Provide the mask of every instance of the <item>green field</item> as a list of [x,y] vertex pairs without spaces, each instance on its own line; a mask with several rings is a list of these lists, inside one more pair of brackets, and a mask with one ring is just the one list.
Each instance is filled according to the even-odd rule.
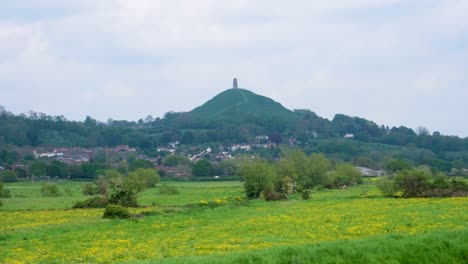
[[258,200],[244,202],[241,182],[168,182],[172,186],[176,186],[181,193],[174,195],[160,195],[157,188],[149,189],[139,194],[138,200],[142,208],[131,209],[138,217],[126,220],[102,219],[103,209],[70,209],[74,202],[87,198],[81,191],[82,182],[58,182],[62,190],[67,189],[69,194],[54,198],[40,196],[40,183],[24,182],[4,185],[12,192],[12,198],[3,199],[4,206],[0,208],[0,263],[246,263],[468,263],[468,198],[422,199],[399,199],[382,197],[372,183],[341,190],[328,190],[313,192],[310,200],[304,201],[297,196],[289,197],[287,201],[269,202]]

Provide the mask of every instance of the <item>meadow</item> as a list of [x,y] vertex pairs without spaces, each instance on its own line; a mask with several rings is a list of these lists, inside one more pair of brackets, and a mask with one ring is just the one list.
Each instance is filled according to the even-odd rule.
[[342,190],[330,190],[314,191],[309,200],[301,200],[299,196],[291,196],[286,201],[268,202],[260,200],[245,201],[242,185],[238,182],[166,182],[172,186],[176,186],[181,193],[172,195],[160,195],[157,188],[148,189],[137,196],[141,207],[130,210],[138,217],[125,220],[102,219],[103,209],[70,209],[75,202],[88,198],[80,192],[83,182],[57,182],[65,194],[60,197],[40,197],[40,182],[23,182],[4,185],[11,191],[12,197],[3,199],[4,206],[0,208],[0,263],[248,263],[347,263],[468,263],[468,198],[427,198],[409,199],[383,198],[371,182]]

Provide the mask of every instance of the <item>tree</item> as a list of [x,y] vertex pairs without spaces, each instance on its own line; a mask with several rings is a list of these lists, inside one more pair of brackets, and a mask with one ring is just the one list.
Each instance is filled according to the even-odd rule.
[[39,160],[35,160],[37,161],[32,162],[30,166],[29,167],[29,171],[32,176],[40,177],[41,176],[45,176],[46,174],[47,168],[47,164],[44,162]]
[[311,188],[318,185],[326,186],[330,185],[332,180],[327,174],[331,167],[330,161],[322,154],[313,154],[307,159],[307,164],[304,175],[300,176],[300,181],[303,188]]
[[148,188],[152,188],[156,186],[156,184],[160,182],[160,177],[155,169],[147,168],[140,168],[129,174],[129,176],[135,174],[137,178],[141,179],[143,181],[144,187]]
[[132,171],[133,171],[139,168],[154,168],[154,164],[151,161],[142,159],[137,159],[129,163],[129,170]]
[[196,176],[212,176],[213,174],[213,166],[210,161],[203,159],[198,161],[197,161],[192,168],[192,174]]
[[403,197],[407,198],[412,197],[420,197],[424,196],[429,187],[429,183],[430,175],[423,170],[412,169],[414,170],[405,170],[398,173],[395,177],[394,181],[395,191],[401,191]]
[[387,171],[392,172],[392,173],[400,171],[407,170],[411,169],[412,166],[406,161],[399,159],[395,159],[388,163],[386,166]]
[[333,179],[333,185],[336,187],[341,187],[361,183],[362,179],[362,176],[359,170],[356,169],[353,165],[344,163],[343,164],[339,164],[337,165],[335,170],[332,175]]
[[244,182],[244,187],[246,195],[250,199],[255,198],[259,198],[261,193],[273,192],[274,186],[274,182],[277,177],[276,171],[274,169],[271,165],[265,162],[261,161],[255,161],[243,165],[241,169],[241,176]]
[[15,182],[17,181],[17,177],[15,171],[14,171],[7,169],[8,170],[3,170],[0,174],[0,181],[5,182]]
[[4,188],[4,186],[2,182],[0,180],[0,198],[7,198],[11,196],[10,193],[10,191]]

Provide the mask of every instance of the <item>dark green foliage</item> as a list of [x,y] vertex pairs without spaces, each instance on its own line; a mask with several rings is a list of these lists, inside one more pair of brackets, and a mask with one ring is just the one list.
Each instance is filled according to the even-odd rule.
[[261,192],[260,197],[264,199],[266,201],[277,201],[286,199],[288,197],[284,194],[279,192],[277,192],[273,190],[267,189]]
[[5,189],[3,184],[0,180],[0,198],[7,198],[11,196],[10,193],[11,192],[7,189]]
[[0,181],[5,182],[15,182],[17,181],[17,177],[15,171],[13,171],[8,169],[0,172]]
[[140,159],[136,159],[136,160],[129,162],[129,170],[132,171],[141,168],[154,168],[154,164],[151,161],[147,160]]
[[165,157],[163,161],[163,164],[167,166],[172,167],[182,165],[190,165],[191,163],[191,162],[187,157],[175,154],[174,155],[170,155]]
[[174,186],[170,186],[164,183],[165,184],[161,184],[161,186],[159,188],[159,194],[163,195],[165,194],[170,195],[179,194],[179,190],[175,187]]
[[303,200],[307,200],[310,199],[311,193],[309,190],[303,190],[301,193],[301,197]]
[[214,169],[213,166],[210,161],[202,159],[202,160],[197,161],[192,168],[192,174],[195,176],[213,176]]
[[402,197],[406,198],[419,197],[441,197],[464,196],[468,196],[468,185],[463,180],[451,179],[442,174],[438,174],[433,177],[428,171],[420,169],[413,169],[399,172],[392,178],[384,178],[377,183],[377,186],[384,196],[390,197],[395,195],[400,192],[401,192]]
[[20,167],[16,167],[14,170],[16,174],[17,178],[24,179],[28,177],[28,173],[27,172],[24,168]]
[[131,215],[130,214],[127,208],[124,207],[119,205],[108,205],[105,210],[104,213],[103,218],[107,218],[114,219],[118,218],[123,219],[130,218]]
[[107,197],[103,196],[97,196],[84,200],[85,201],[80,201],[74,204],[73,207],[74,209],[83,208],[105,208],[109,203]]
[[262,192],[267,193],[273,192],[274,186],[274,182],[277,177],[276,171],[274,169],[271,165],[265,162],[259,161],[246,163],[241,169],[241,176],[244,182],[244,187],[246,195],[250,199],[254,198],[258,198]]
[[[250,91],[242,89],[229,89],[219,94],[201,106],[196,108],[189,113],[190,117],[201,120],[221,120],[236,124],[253,122],[254,123],[260,123],[267,126],[275,127],[280,127],[282,122],[283,123],[291,124],[298,118],[296,114],[269,98],[255,94]],[[267,123],[271,120],[270,124]]]
[[160,177],[155,169],[149,168],[140,168],[135,171],[130,173],[128,176],[130,178],[135,177],[135,180],[139,179],[140,180],[141,180],[146,188],[152,188],[156,186],[159,182],[160,181]]
[[345,163],[341,164],[337,164],[335,171],[330,174],[330,177],[333,179],[332,186],[336,188],[341,188],[362,183],[362,176],[359,170],[358,170],[353,166],[349,164],[343,164]]
[[393,173],[394,172],[396,172],[405,170],[409,170],[413,167],[409,163],[403,160],[397,159],[398,160],[393,160],[386,165],[386,170]]
[[40,160],[35,160],[37,161],[34,161],[30,164],[29,169],[30,174],[37,177],[46,175],[47,165],[46,163]]
[[138,207],[137,199],[136,194],[133,190],[127,189],[119,189],[112,192],[109,198],[109,204],[116,205],[124,206],[125,207]]
[[394,179],[394,186],[397,191],[402,191],[402,196],[406,198],[413,197],[423,197],[426,195],[429,185],[430,175],[422,170],[404,170],[397,174]]
[[62,194],[59,189],[57,185],[54,183],[47,182],[42,185],[40,191],[42,195],[42,196],[49,197],[54,197],[61,196]]
[[95,195],[99,193],[99,189],[97,185],[94,183],[86,183],[83,187],[83,191],[82,189],[83,194],[88,195]]
[[393,180],[388,178],[383,178],[379,180],[376,185],[378,189],[379,189],[383,196],[387,197],[391,197],[394,196],[395,192],[396,192]]

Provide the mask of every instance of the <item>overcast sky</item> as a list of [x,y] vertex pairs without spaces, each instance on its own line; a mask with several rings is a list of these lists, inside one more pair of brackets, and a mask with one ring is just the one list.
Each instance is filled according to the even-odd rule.
[[62,115],[72,120],[84,120],[86,114],[103,121],[109,118],[135,120],[151,114],[156,117],[170,111],[189,111],[232,85],[232,77],[238,77],[239,86],[278,101],[290,109],[309,109],[330,120],[337,113],[367,118],[380,125],[416,127],[420,126],[449,135],[468,136],[468,0],[297,0],[293,1],[273,0],[189,0],[185,1],[131,0],[20,0],[0,1],[0,104],[16,114],[33,110],[52,115]]

